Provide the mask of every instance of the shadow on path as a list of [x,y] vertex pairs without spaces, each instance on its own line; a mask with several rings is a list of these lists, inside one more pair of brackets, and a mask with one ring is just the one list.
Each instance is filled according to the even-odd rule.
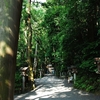
[[66,79],[59,79],[54,76],[49,76],[51,75],[47,76],[46,76],[40,79],[36,79],[36,84],[38,85],[36,89],[25,94],[17,95],[14,97],[14,100],[100,100],[100,96],[98,95],[91,94],[84,92],[81,91],[73,88],[73,84],[69,83],[71,84],[68,83]]

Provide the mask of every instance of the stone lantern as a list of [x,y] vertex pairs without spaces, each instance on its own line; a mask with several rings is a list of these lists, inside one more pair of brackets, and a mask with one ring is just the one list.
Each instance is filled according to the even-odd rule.
[[100,57],[96,57],[95,59],[94,57],[94,64],[96,64],[97,68],[96,74],[97,73],[98,74],[100,74]]
[[76,66],[74,66],[72,65],[71,67],[74,79],[74,84],[76,80],[76,76],[77,70]]
[[21,67],[20,70],[22,77],[22,90],[24,93],[25,87],[25,77],[27,74],[28,67]]
[[73,66],[71,66],[72,72],[73,73],[77,73],[77,69],[76,66],[71,65]]

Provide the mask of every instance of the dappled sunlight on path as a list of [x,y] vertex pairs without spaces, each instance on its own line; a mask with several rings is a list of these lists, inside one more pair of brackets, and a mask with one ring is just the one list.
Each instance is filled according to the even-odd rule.
[[25,94],[19,95],[14,97],[16,98],[13,100],[100,100],[100,96],[95,95],[86,93],[87,92],[83,92],[79,90],[73,88],[73,86],[70,82],[70,84],[68,84],[66,79],[59,79],[54,76],[49,76],[51,75],[47,76],[46,76],[40,79],[36,79],[36,84],[38,85],[36,89]]

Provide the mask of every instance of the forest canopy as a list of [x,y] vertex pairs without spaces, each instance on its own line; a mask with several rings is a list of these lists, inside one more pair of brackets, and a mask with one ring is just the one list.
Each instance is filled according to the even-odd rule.
[[[54,66],[56,73],[58,77],[61,71],[67,71],[67,68],[71,66],[72,65],[76,66],[78,70],[78,74],[77,81],[75,85],[77,88],[86,89],[87,86],[87,91],[93,91],[97,88],[95,87],[100,87],[99,82],[100,82],[98,73],[97,75],[96,73],[97,67],[94,63],[94,58],[100,56],[100,8],[100,4],[99,0],[47,0],[47,2],[42,3],[33,1],[31,4],[30,16],[31,30],[31,42],[30,55],[33,67],[33,70],[35,67],[35,71],[42,68],[46,73],[46,69],[45,66],[50,63]],[[22,66],[28,66],[27,59],[27,46],[29,45],[27,40],[29,32],[28,27],[29,27],[28,22],[28,17],[29,19],[28,12],[28,6],[26,0],[24,0],[22,14],[20,29],[20,35],[17,54],[17,63],[18,69]],[[99,90],[99,88],[96,89]]]

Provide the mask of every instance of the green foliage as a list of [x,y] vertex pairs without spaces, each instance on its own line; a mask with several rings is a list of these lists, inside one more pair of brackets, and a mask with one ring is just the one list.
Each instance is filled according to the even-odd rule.
[[[21,88],[22,81],[20,81],[20,77],[21,78],[17,71],[19,71],[20,67],[24,67],[28,66],[27,60],[28,52],[28,37],[29,31],[28,27],[29,29],[28,18],[30,17],[31,19],[31,24],[32,36],[31,47],[32,47],[30,51],[31,53],[32,66],[34,63],[34,58],[38,59],[37,60],[37,68],[44,67],[46,66],[44,65],[46,62],[45,60],[47,55],[46,50],[47,49],[49,44],[48,45],[48,40],[46,32],[46,29],[45,31],[41,24],[44,19],[44,15],[45,11],[44,6],[43,8],[42,4],[37,3],[33,2],[31,5],[31,15],[32,16],[27,16],[29,15],[28,10],[28,1],[26,0],[24,0],[22,8],[23,8],[22,11],[21,19],[20,24],[20,31],[18,44],[17,55],[17,62],[16,67],[17,65],[15,79],[16,80],[15,83],[15,88],[21,87],[19,88]],[[35,53],[36,45],[37,43],[37,56]],[[37,73],[35,73],[39,75],[37,70]]]
[[[62,0],[64,1],[58,0],[48,0],[47,4],[41,4],[43,5],[33,3],[31,9],[31,13],[32,33],[32,52],[31,56],[33,60],[34,59],[35,55],[38,60],[38,66],[39,68],[44,66],[49,63],[51,63],[55,66],[56,73],[58,77],[60,72],[67,69],[67,66],[76,65],[79,71],[79,75],[80,74],[77,79],[77,82],[75,83],[75,87],[88,91],[94,91],[98,85],[96,85],[100,82],[97,81],[98,77],[95,73],[96,67],[94,64],[94,58],[99,56],[100,54],[100,4],[98,0],[97,1],[93,0]],[[20,32],[20,36],[18,48],[17,62],[17,66],[22,66],[27,65],[26,61],[27,53],[26,46],[27,48],[27,37],[26,33],[28,33],[26,26],[27,26],[27,17],[28,19],[27,12],[27,7],[26,2],[24,2],[23,7],[21,23],[20,28],[21,28]],[[35,48],[36,42],[38,45],[38,53],[37,57],[34,53],[35,53]],[[91,78],[93,74],[96,78],[92,79]],[[96,84],[94,81],[94,80],[98,82]]]
[[96,92],[97,90],[96,91],[98,84],[97,86],[96,80],[98,80],[94,77],[92,78],[90,77],[91,75],[87,77],[88,76],[83,75],[85,76],[78,76],[75,84],[74,85],[76,88],[87,91],[88,92]]
[[16,72],[15,75],[15,89],[21,89],[22,87],[22,75],[21,77],[20,72]]
[[55,63],[55,66],[57,70],[61,71],[63,68],[63,66],[65,70],[67,66],[76,65],[81,72],[82,77],[77,81],[76,86],[82,89],[86,89],[88,91],[93,91],[95,88],[96,90],[95,85],[90,84],[95,80],[91,79],[88,79],[87,76],[88,74],[90,78],[92,76],[90,72],[95,73],[96,67],[94,64],[94,58],[99,56],[100,54],[100,49],[99,44],[100,46],[99,30],[100,13],[99,15],[100,10],[97,11],[96,9],[97,5],[99,8],[100,3],[98,1],[96,2],[93,0],[82,1],[80,0],[68,0],[66,4],[66,0],[63,0],[64,4],[58,1],[57,0],[55,4],[54,1],[52,1],[50,2],[54,4],[52,6],[48,7],[43,24],[43,25],[46,29],[47,30],[48,38],[50,46],[47,52],[49,51],[49,55],[53,57],[49,58]]
[[79,67],[83,69],[84,70],[86,70],[94,72],[96,68],[95,67],[93,59],[88,59],[84,61],[83,60]]

